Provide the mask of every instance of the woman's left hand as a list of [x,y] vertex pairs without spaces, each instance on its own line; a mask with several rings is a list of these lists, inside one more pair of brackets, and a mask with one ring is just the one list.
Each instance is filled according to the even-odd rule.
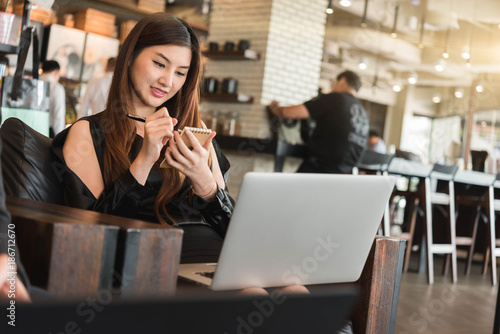
[[169,140],[168,147],[165,153],[165,157],[169,165],[177,169],[190,179],[195,192],[205,198],[211,198],[216,192],[217,186],[212,173],[208,165],[208,161],[210,154],[210,145],[216,134],[214,130],[202,146],[191,131],[186,130],[184,135],[188,137],[194,149],[190,149],[184,142],[177,131],[174,132],[174,137]]

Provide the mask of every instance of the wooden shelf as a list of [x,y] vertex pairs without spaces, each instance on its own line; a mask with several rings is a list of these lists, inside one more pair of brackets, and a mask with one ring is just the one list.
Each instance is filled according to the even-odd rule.
[[212,102],[235,103],[249,103],[247,104],[253,103],[253,97],[243,94],[231,94],[211,93],[205,93],[201,95],[201,97],[202,103],[203,101]]
[[216,51],[208,50],[203,52],[206,57],[215,60],[260,60],[260,54],[253,50],[248,49],[246,50],[237,50],[225,51],[227,50],[220,51]]

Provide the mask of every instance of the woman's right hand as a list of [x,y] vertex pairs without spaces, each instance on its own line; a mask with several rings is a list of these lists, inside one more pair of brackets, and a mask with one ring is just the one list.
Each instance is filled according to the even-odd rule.
[[151,169],[155,162],[159,159],[161,151],[164,146],[173,135],[174,127],[178,122],[176,118],[171,118],[166,108],[164,107],[147,117],[144,126],[144,138],[142,147],[137,157],[132,164],[130,168],[131,173],[139,183],[144,185]]
[[162,149],[169,139],[173,137],[174,126],[177,124],[177,119],[170,117],[167,108],[164,107],[147,117],[144,127],[144,139],[141,151],[143,155],[152,166],[159,158]]

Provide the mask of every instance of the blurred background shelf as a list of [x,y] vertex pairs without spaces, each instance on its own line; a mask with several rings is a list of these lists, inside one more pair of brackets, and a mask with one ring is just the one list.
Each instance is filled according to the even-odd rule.
[[204,52],[205,56],[213,60],[260,60],[260,54],[253,50],[248,49],[246,50],[229,50],[231,51],[224,50],[218,51],[208,50]]
[[206,93],[201,96],[202,101],[212,102],[235,103],[249,103],[247,104],[253,103],[253,97],[243,94],[232,94],[210,93]]

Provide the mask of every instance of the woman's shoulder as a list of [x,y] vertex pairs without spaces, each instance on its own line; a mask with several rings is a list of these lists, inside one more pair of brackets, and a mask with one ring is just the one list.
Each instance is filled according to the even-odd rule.
[[64,146],[68,140],[73,142],[84,139],[89,139],[94,136],[95,136],[94,132],[99,132],[101,115],[99,114],[83,117],[79,119],[70,126],[58,134],[54,139],[52,145],[54,147],[60,147]]

